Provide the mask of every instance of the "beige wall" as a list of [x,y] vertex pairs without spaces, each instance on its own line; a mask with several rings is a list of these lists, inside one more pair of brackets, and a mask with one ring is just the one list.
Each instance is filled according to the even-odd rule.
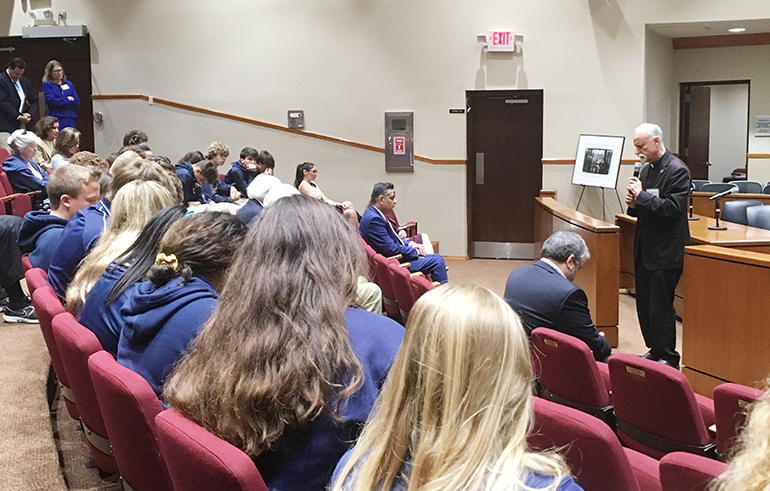
[[[648,92],[646,115],[644,86],[651,81],[645,70],[646,23],[770,17],[770,3],[765,1],[667,0],[490,0],[483,2],[452,0],[391,1],[227,0],[215,3],[199,0],[181,2],[52,0],[54,11],[67,10],[70,24],[86,24],[92,35],[94,93],[144,93],[285,125],[287,109],[304,108],[308,130],[379,146],[383,145],[383,111],[412,109],[415,113],[415,153],[435,158],[465,159],[465,117],[447,111],[464,105],[465,89],[540,88],[544,90],[544,158],[573,158],[579,133],[627,135],[647,116],[667,119],[672,114],[664,91],[651,98]],[[319,183],[332,199],[350,199],[361,208],[375,180],[388,179],[397,184],[400,217],[420,220],[420,228],[440,241],[443,254],[464,256],[466,247],[465,167],[416,163],[414,175],[385,174],[382,155],[313,141],[240,124],[222,122],[140,102],[99,102],[94,107],[105,114],[105,124],[96,130],[97,152],[105,154],[115,149],[121,133],[136,125],[149,131],[153,148],[174,158],[221,138],[235,151],[247,144],[275,153],[279,177],[289,181],[295,164],[306,159],[319,163]],[[512,29],[525,35],[523,56],[487,55],[476,42],[476,35],[491,29]],[[575,207],[580,190],[570,185],[571,166],[546,165],[542,187],[558,189],[558,200]],[[18,35],[29,20],[20,3],[0,0],[0,7],[12,13],[7,35]],[[589,188],[580,209],[601,217],[601,191]],[[606,196],[608,217],[621,208],[609,189]],[[619,186],[623,188],[631,168],[623,165]],[[626,141],[625,158],[632,157],[631,141]]]

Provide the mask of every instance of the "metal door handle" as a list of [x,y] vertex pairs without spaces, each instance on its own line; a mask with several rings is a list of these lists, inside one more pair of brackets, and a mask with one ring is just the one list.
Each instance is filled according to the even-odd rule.
[[484,185],[484,153],[478,152],[480,153],[476,153],[476,185]]

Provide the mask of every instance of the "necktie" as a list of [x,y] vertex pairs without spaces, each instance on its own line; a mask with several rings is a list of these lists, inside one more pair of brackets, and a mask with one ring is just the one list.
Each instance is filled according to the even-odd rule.
[[25,99],[25,95],[18,80],[17,79],[14,83],[15,87],[20,99],[19,112],[22,113],[23,111],[24,103]]

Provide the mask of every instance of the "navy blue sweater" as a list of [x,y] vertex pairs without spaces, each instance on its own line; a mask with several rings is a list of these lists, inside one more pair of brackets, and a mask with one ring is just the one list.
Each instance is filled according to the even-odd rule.
[[247,187],[260,172],[257,170],[253,172],[248,170],[239,160],[232,163],[231,168],[227,173],[223,181],[226,184],[232,185],[236,187],[243,197],[247,197]]
[[95,284],[87,298],[80,315],[79,322],[93,332],[100,342],[104,349],[117,358],[119,336],[123,326],[123,321],[120,313],[120,309],[139,282],[133,285],[111,303],[105,304],[107,296],[112,288],[127,270],[127,265],[113,262]]
[[31,211],[26,214],[19,230],[18,244],[22,253],[28,254],[32,266],[47,271],[54,253],[59,243],[59,239],[68,221],[65,219],[54,216],[45,211]]

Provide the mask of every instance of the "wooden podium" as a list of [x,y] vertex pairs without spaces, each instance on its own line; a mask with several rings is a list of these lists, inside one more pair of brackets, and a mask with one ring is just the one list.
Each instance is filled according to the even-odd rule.
[[542,196],[536,198],[535,217],[535,239],[538,252],[544,240],[557,231],[566,231],[578,233],[587,244],[591,257],[579,272],[574,282],[584,290],[588,298],[590,313],[598,331],[602,332],[612,348],[618,346],[619,288],[618,284],[619,268],[618,258],[619,246],[619,227],[583,214],[559,203],[551,197]]

